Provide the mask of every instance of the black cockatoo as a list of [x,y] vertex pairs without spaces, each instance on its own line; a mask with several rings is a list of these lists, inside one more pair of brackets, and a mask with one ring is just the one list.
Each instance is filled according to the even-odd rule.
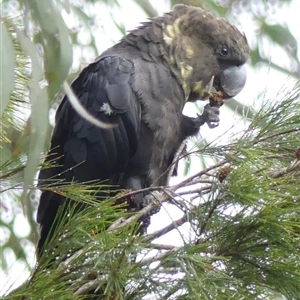
[[[97,127],[78,115],[65,96],[56,114],[56,123],[51,142],[51,147],[47,159],[55,163],[56,167],[45,169],[40,172],[39,179],[44,184],[55,179],[67,183],[72,181],[83,182],[100,180],[123,189],[137,190],[145,187],[165,185],[169,167],[181,143],[189,136],[195,135],[203,123],[218,122],[218,107],[214,107],[213,102],[205,106],[204,113],[196,118],[191,118],[182,114],[184,105],[188,101],[231,98],[241,91],[246,81],[245,64],[250,54],[246,38],[239,30],[223,19],[216,17],[202,9],[178,4],[171,12],[152,19],[124,36],[121,41],[101,54],[95,62],[86,67],[72,84],[72,88],[81,103],[89,113],[101,121],[117,125],[109,130]],[[38,247],[40,252],[49,233],[59,206],[64,203],[65,198],[50,191],[42,191],[38,211],[37,220],[41,227],[41,235]],[[141,208],[142,196],[136,196],[133,204],[137,209]]]

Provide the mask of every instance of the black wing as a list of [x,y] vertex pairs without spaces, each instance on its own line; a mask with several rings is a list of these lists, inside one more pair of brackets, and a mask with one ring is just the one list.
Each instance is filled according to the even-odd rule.
[[[106,180],[110,184],[117,184],[118,179],[122,174],[131,158],[137,150],[140,119],[140,108],[136,95],[132,89],[132,83],[134,79],[134,66],[132,62],[117,56],[108,56],[86,67],[72,85],[73,90],[81,103],[93,116],[104,122],[117,125],[111,129],[102,129],[95,126],[78,115],[65,96],[56,114],[56,123],[51,142],[51,147],[46,160],[54,162],[56,166],[41,171],[39,178],[40,186],[51,183],[55,180],[61,180],[66,183],[71,181],[84,182],[94,180]],[[41,237],[38,248],[40,250],[47,236],[59,207],[65,199],[58,195],[48,191],[43,191],[41,197],[36,221],[41,224]]]

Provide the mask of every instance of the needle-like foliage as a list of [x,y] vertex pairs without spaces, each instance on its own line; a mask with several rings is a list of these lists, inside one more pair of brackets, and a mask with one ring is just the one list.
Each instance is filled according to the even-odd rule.
[[[149,299],[298,299],[300,292],[299,280],[300,272],[300,218],[299,201],[300,157],[299,153],[300,121],[298,114],[300,110],[300,100],[299,85],[291,91],[283,93],[275,100],[266,101],[246,130],[225,145],[215,146],[211,145],[199,150],[199,154],[213,156],[216,163],[175,185],[158,189],[161,194],[155,194],[156,201],[139,212],[127,212],[124,206],[113,206],[115,198],[99,203],[92,197],[102,184],[76,185],[56,187],[56,191],[75,199],[77,203],[89,203],[89,207],[74,214],[75,206],[68,211],[62,209],[58,219],[60,225],[50,243],[51,247],[41,258],[29,281],[16,291],[12,292],[6,299],[19,299],[23,296],[27,299],[49,298],[74,299]],[[172,214],[168,225],[163,225],[157,231],[144,235],[137,235],[138,219],[160,205],[164,211],[167,202],[182,209],[182,217],[172,220]],[[172,231],[179,232],[177,241],[169,239],[167,233]],[[156,239],[164,236],[163,244]]]

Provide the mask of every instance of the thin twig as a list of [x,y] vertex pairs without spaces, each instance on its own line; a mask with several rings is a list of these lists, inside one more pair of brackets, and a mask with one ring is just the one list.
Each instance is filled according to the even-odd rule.
[[190,198],[190,201],[192,201],[200,197],[201,196],[203,196],[209,193],[210,193],[211,190],[209,189],[205,190],[204,189],[201,193],[200,195],[200,193],[197,195]]
[[152,248],[158,250],[171,250],[175,248],[175,246],[173,245],[168,245],[162,244],[152,243],[147,247]]
[[96,278],[96,279],[89,281],[83,285],[74,292],[74,296],[80,295],[84,295],[88,293],[89,291],[94,290],[98,287],[101,281],[106,280],[108,276],[106,275],[101,275]]
[[276,170],[269,172],[269,176],[272,178],[278,178],[283,176],[292,171],[295,171],[300,170],[300,161],[299,159],[295,159],[290,165],[285,168]]
[[132,216],[120,223],[119,219],[118,221],[117,219],[107,230],[107,232],[109,232],[128,225],[129,224],[136,221],[141,218],[141,217],[150,213],[164,202],[168,201],[169,200],[169,196],[165,193],[162,194],[162,195],[154,197],[158,200],[154,201],[153,201],[148,205],[136,213]]
[[139,190],[131,191],[127,193],[119,194],[118,193],[116,197],[113,198],[114,203],[115,202],[119,202],[117,201],[122,200],[128,197],[143,193],[155,191],[163,191],[168,187],[164,186],[150,186],[152,187],[144,188]]
[[[209,220],[213,214],[215,210],[218,206],[222,199],[217,196],[216,197],[214,202],[213,200],[213,205],[208,213],[206,219],[205,217],[205,221],[201,223],[199,230],[199,236],[200,236],[204,233],[204,229],[205,230]],[[199,238],[196,242],[196,244],[199,244],[201,241]]]
[[205,192],[209,190],[210,191],[212,187],[211,185],[207,186],[193,190],[189,190],[175,193],[179,196],[187,195],[198,194],[203,194],[201,193]]
[[176,190],[180,188],[185,186],[196,178],[206,174],[210,171],[214,169],[218,168],[227,163],[228,163],[227,160],[223,160],[214,165],[205,169],[205,170],[199,172],[189,177],[183,181],[176,185],[172,187],[172,190]]
[[156,261],[159,261],[170,255],[170,254],[175,252],[181,248],[179,247],[175,247],[171,249],[162,253],[156,255],[148,258],[146,258],[138,262],[139,265],[141,266],[148,265]]
[[71,263],[71,262],[79,257],[83,254],[84,250],[86,251],[88,249],[81,249],[79,250],[74,253],[68,258],[63,261],[59,264],[58,268],[62,268],[63,269],[68,268],[68,267]]
[[257,141],[254,142],[254,144],[257,144],[265,141],[272,138],[283,135],[290,133],[299,131],[300,129],[298,128],[294,128],[292,129],[286,130],[272,135],[262,138]]
[[145,237],[145,241],[148,242],[153,240],[154,239],[158,238],[163,235],[182,225],[187,222],[188,222],[188,215],[186,212],[183,216],[175,221],[174,221],[165,227],[150,234],[149,234]]
[[[175,222],[174,227],[174,229],[176,229],[183,242],[184,242],[184,237],[182,233],[180,231],[178,227],[178,225],[177,227]],[[169,217],[172,221],[173,223],[174,221],[172,217],[166,208],[165,210]],[[174,202],[175,200],[178,206],[178,203],[175,198],[170,194],[172,193],[168,193],[169,197],[171,197],[173,200]],[[186,211],[185,209],[187,208],[185,206],[184,209]]]

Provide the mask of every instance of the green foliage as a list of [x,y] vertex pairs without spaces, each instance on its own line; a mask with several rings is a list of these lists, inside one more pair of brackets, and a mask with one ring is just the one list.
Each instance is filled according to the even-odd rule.
[[[202,144],[198,152],[199,157],[212,158],[208,163],[204,158],[199,166],[199,173],[172,187],[162,190],[161,202],[170,202],[182,210],[182,217],[170,220],[169,225],[143,236],[137,234],[137,218],[149,212],[133,213],[126,212],[124,208],[111,205],[112,199],[99,203],[95,199],[96,191],[107,188],[100,183],[72,184],[68,186],[42,186],[46,189],[53,189],[81,204],[89,204],[89,207],[73,216],[62,211],[58,218],[59,228],[49,244],[48,252],[41,257],[40,264],[33,270],[30,280],[4,299],[41,299],[84,299],[90,290],[106,291],[104,299],[140,299],[150,295],[159,299],[299,299],[299,240],[300,236],[299,185],[299,159],[295,155],[295,150],[299,147],[300,127],[300,99],[299,86],[290,91],[284,91],[274,99],[265,102],[257,113],[247,114],[253,119],[247,129],[231,139],[226,145],[212,144]],[[48,118],[49,108],[57,99],[61,85],[67,77],[72,59],[72,48],[91,48],[95,55],[98,51],[94,34],[95,22],[99,16],[98,4],[112,5],[112,1],[15,1],[5,0],[1,3],[11,8],[3,11],[3,15],[14,12],[14,17],[7,17],[1,27],[2,50],[1,57],[5,56],[1,66],[7,76],[1,76],[1,86],[7,88],[1,99],[2,108],[0,137],[1,145],[0,165],[1,195],[1,228],[10,233],[9,237],[2,242],[2,250],[12,249],[18,259],[32,265],[27,249],[23,247],[24,240],[33,246],[37,240],[35,217],[36,201],[30,201],[28,190],[35,196],[34,180],[48,136]],[[256,43],[252,44],[251,61],[253,67],[262,62],[293,77],[299,77],[298,42],[285,24],[271,24],[267,17],[291,1],[277,1],[271,4],[267,1],[187,1],[191,4],[203,6],[219,15],[234,19],[242,12],[248,12],[259,33]],[[264,57],[263,42],[265,38],[280,47],[291,59],[293,70]],[[14,216],[24,211],[32,232],[24,238],[20,238],[14,230]],[[135,1],[150,17],[158,14],[154,4],[149,1]],[[67,28],[60,14],[69,12],[76,21],[73,27]],[[78,37],[81,29],[90,37],[88,45],[82,45]],[[176,242],[165,234],[171,231],[179,233]],[[5,216],[7,210],[14,215],[8,222]],[[240,115],[249,107],[239,104]],[[114,20],[120,31],[124,32],[126,28]],[[1,265],[3,271],[7,265],[4,259]],[[236,109],[237,103],[232,101],[232,109]],[[77,61],[85,62],[84,57],[80,56]],[[115,0],[114,5],[123,8]],[[163,237],[163,245],[158,238]],[[20,201],[22,192],[24,201]],[[170,1],[170,6],[177,3]],[[190,166],[195,162],[190,159]],[[163,205],[162,210],[169,208]]]
[[[6,46],[1,49],[3,54],[1,60],[7,64],[1,67],[1,73],[6,75],[1,77],[1,86],[8,88],[1,99],[3,111],[1,115],[1,131],[0,136],[1,148],[0,177],[2,190],[1,195],[1,229],[5,237],[2,242],[2,254],[7,250],[14,249],[16,258],[24,261],[30,266],[32,262],[22,245],[24,243],[12,228],[15,227],[15,220],[22,212],[26,215],[27,223],[32,229],[25,241],[31,245],[37,238],[34,216],[35,205],[28,198],[41,159],[41,155],[44,150],[49,127],[48,122],[49,106],[48,93],[54,101],[53,95],[58,94],[60,85],[67,75],[70,63],[65,54],[62,59],[64,63],[45,56],[43,62],[37,46],[30,37],[28,29],[34,23],[28,24],[28,19],[24,18],[25,30],[22,29],[22,18],[3,14],[1,44]],[[46,50],[54,51],[58,45],[64,46],[64,51],[69,51],[66,47],[66,43],[70,44],[69,39],[64,36],[58,36],[56,30],[44,37],[43,42],[50,43]],[[43,67],[51,61],[51,67],[56,67],[56,71],[60,78],[60,82],[53,86],[54,77],[50,80]],[[40,6],[32,21],[42,22],[46,21],[41,16],[48,8]],[[11,78],[12,61],[17,58],[13,75]],[[40,23],[31,34],[39,35]],[[63,24],[54,22],[55,26],[62,28]],[[66,42],[60,42],[60,38],[66,39]],[[61,58],[56,53],[54,58]],[[14,87],[12,93],[10,87]],[[30,2],[34,7],[34,2]],[[56,42],[52,42],[54,37]],[[7,266],[4,262],[3,267]]]
[[[1,38],[0,59],[0,70],[6,70],[4,77],[4,71],[0,72],[0,83],[1,97],[0,116],[1,116],[8,103],[10,98],[10,94],[14,87],[14,77],[15,59],[13,45],[5,26],[1,22],[0,26]],[[10,53],[9,57],[5,57],[5,53]]]
[[[169,202],[181,208],[184,215],[158,231],[144,235],[137,235],[137,218],[149,212],[147,208],[137,213],[127,212],[124,206],[112,206],[113,198],[99,203],[92,198],[102,185],[76,185],[55,187],[55,191],[75,199],[77,203],[89,203],[89,207],[74,214],[76,207],[62,209],[57,219],[60,224],[56,233],[49,243],[29,281],[4,299],[18,299],[25,294],[29,299],[59,297],[65,299],[84,299],[89,291],[95,290],[106,295],[100,299],[139,299],[151,295],[157,299],[282,299],[297,299],[300,292],[298,281],[300,275],[299,262],[300,223],[299,194],[300,162],[294,151],[299,147],[300,121],[297,114],[300,109],[300,87],[295,87],[291,92],[282,91],[281,99],[266,101],[246,130],[225,145],[205,146],[201,150],[202,154],[209,155],[213,153],[218,162],[176,185],[163,189],[157,203]],[[178,231],[183,224],[189,224],[189,235],[179,234],[176,244],[164,235],[171,230]],[[156,239],[161,236],[165,236],[162,245]],[[182,187],[191,189],[186,194]]]

